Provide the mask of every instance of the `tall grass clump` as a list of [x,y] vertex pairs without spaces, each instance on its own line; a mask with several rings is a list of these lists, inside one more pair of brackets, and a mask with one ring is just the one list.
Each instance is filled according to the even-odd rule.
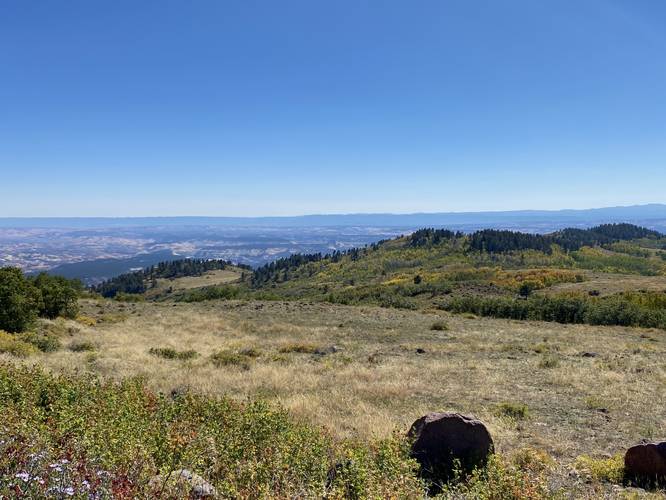
[[164,359],[173,360],[190,360],[195,358],[199,355],[196,351],[192,350],[179,351],[175,349],[167,347],[163,347],[159,348],[151,348],[149,351],[150,354]]

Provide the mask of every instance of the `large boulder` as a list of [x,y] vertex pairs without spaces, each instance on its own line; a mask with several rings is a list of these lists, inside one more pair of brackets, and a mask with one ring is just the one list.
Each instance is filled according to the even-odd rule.
[[653,442],[644,441],[628,449],[625,455],[625,473],[628,478],[640,483],[659,483],[661,484],[666,482],[666,440]]
[[436,483],[443,483],[452,478],[457,467],[462,472],[471,472],[475,467],[483,466],[494,449],[493,441],[485,425],[480,421],[473,417],[451,412],[430,413],[416,420],[412,426],[408,435],[413,441],[411,452],[412,456],[420,463],[422,476]]

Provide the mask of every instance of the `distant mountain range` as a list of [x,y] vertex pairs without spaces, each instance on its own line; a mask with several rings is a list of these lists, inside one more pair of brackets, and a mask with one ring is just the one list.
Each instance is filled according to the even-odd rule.
[[0,218],[0,228],[98,228],[164,226],[213,226],[248,227],[314,227],[341,226],[398,227],[413,228],[431,226],[465,227],[469,229],[492,226],[519,227],[525,230],[547,231],[566,226],[583,226],[606,222],[623,222],[640,223],[648,227],[665,229],[666,225],[666,204],[648,204],[642,205],[588,209],[496,211],[486,212],[455,212],[396,214],[387,213],[365,214],[321,214],[298,216],[272,217],[136,217],[108,218],[104,217],[44,218]]

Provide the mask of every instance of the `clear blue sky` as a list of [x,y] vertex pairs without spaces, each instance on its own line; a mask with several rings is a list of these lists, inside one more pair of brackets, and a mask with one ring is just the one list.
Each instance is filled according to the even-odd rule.
[[491,0],[179,1],[3,0],[0,4],[0,216],[187,215],[273,215],[336,212],[390,212],[573,208],[666,201],[666,0]]

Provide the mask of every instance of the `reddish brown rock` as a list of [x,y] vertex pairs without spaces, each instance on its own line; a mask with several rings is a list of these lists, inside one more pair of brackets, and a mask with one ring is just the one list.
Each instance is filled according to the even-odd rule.
[[666,482],[666,440],[655,442],[643,442],[628,449],[625,455],[625,474],[630,478],[639,482],[658,483],[662,483]]
[[454,473],[454,469],[458,464],[463,472],[469,472],[478,466],[484,465],[494,448],[493,441],[485,425],[475,418],[457,413],[446,412],[444,413],[430,413],[415,421],[408,434],[413,440],[411,454],[420,463],[422,476],[437,482],[444,482],[450,479]]

